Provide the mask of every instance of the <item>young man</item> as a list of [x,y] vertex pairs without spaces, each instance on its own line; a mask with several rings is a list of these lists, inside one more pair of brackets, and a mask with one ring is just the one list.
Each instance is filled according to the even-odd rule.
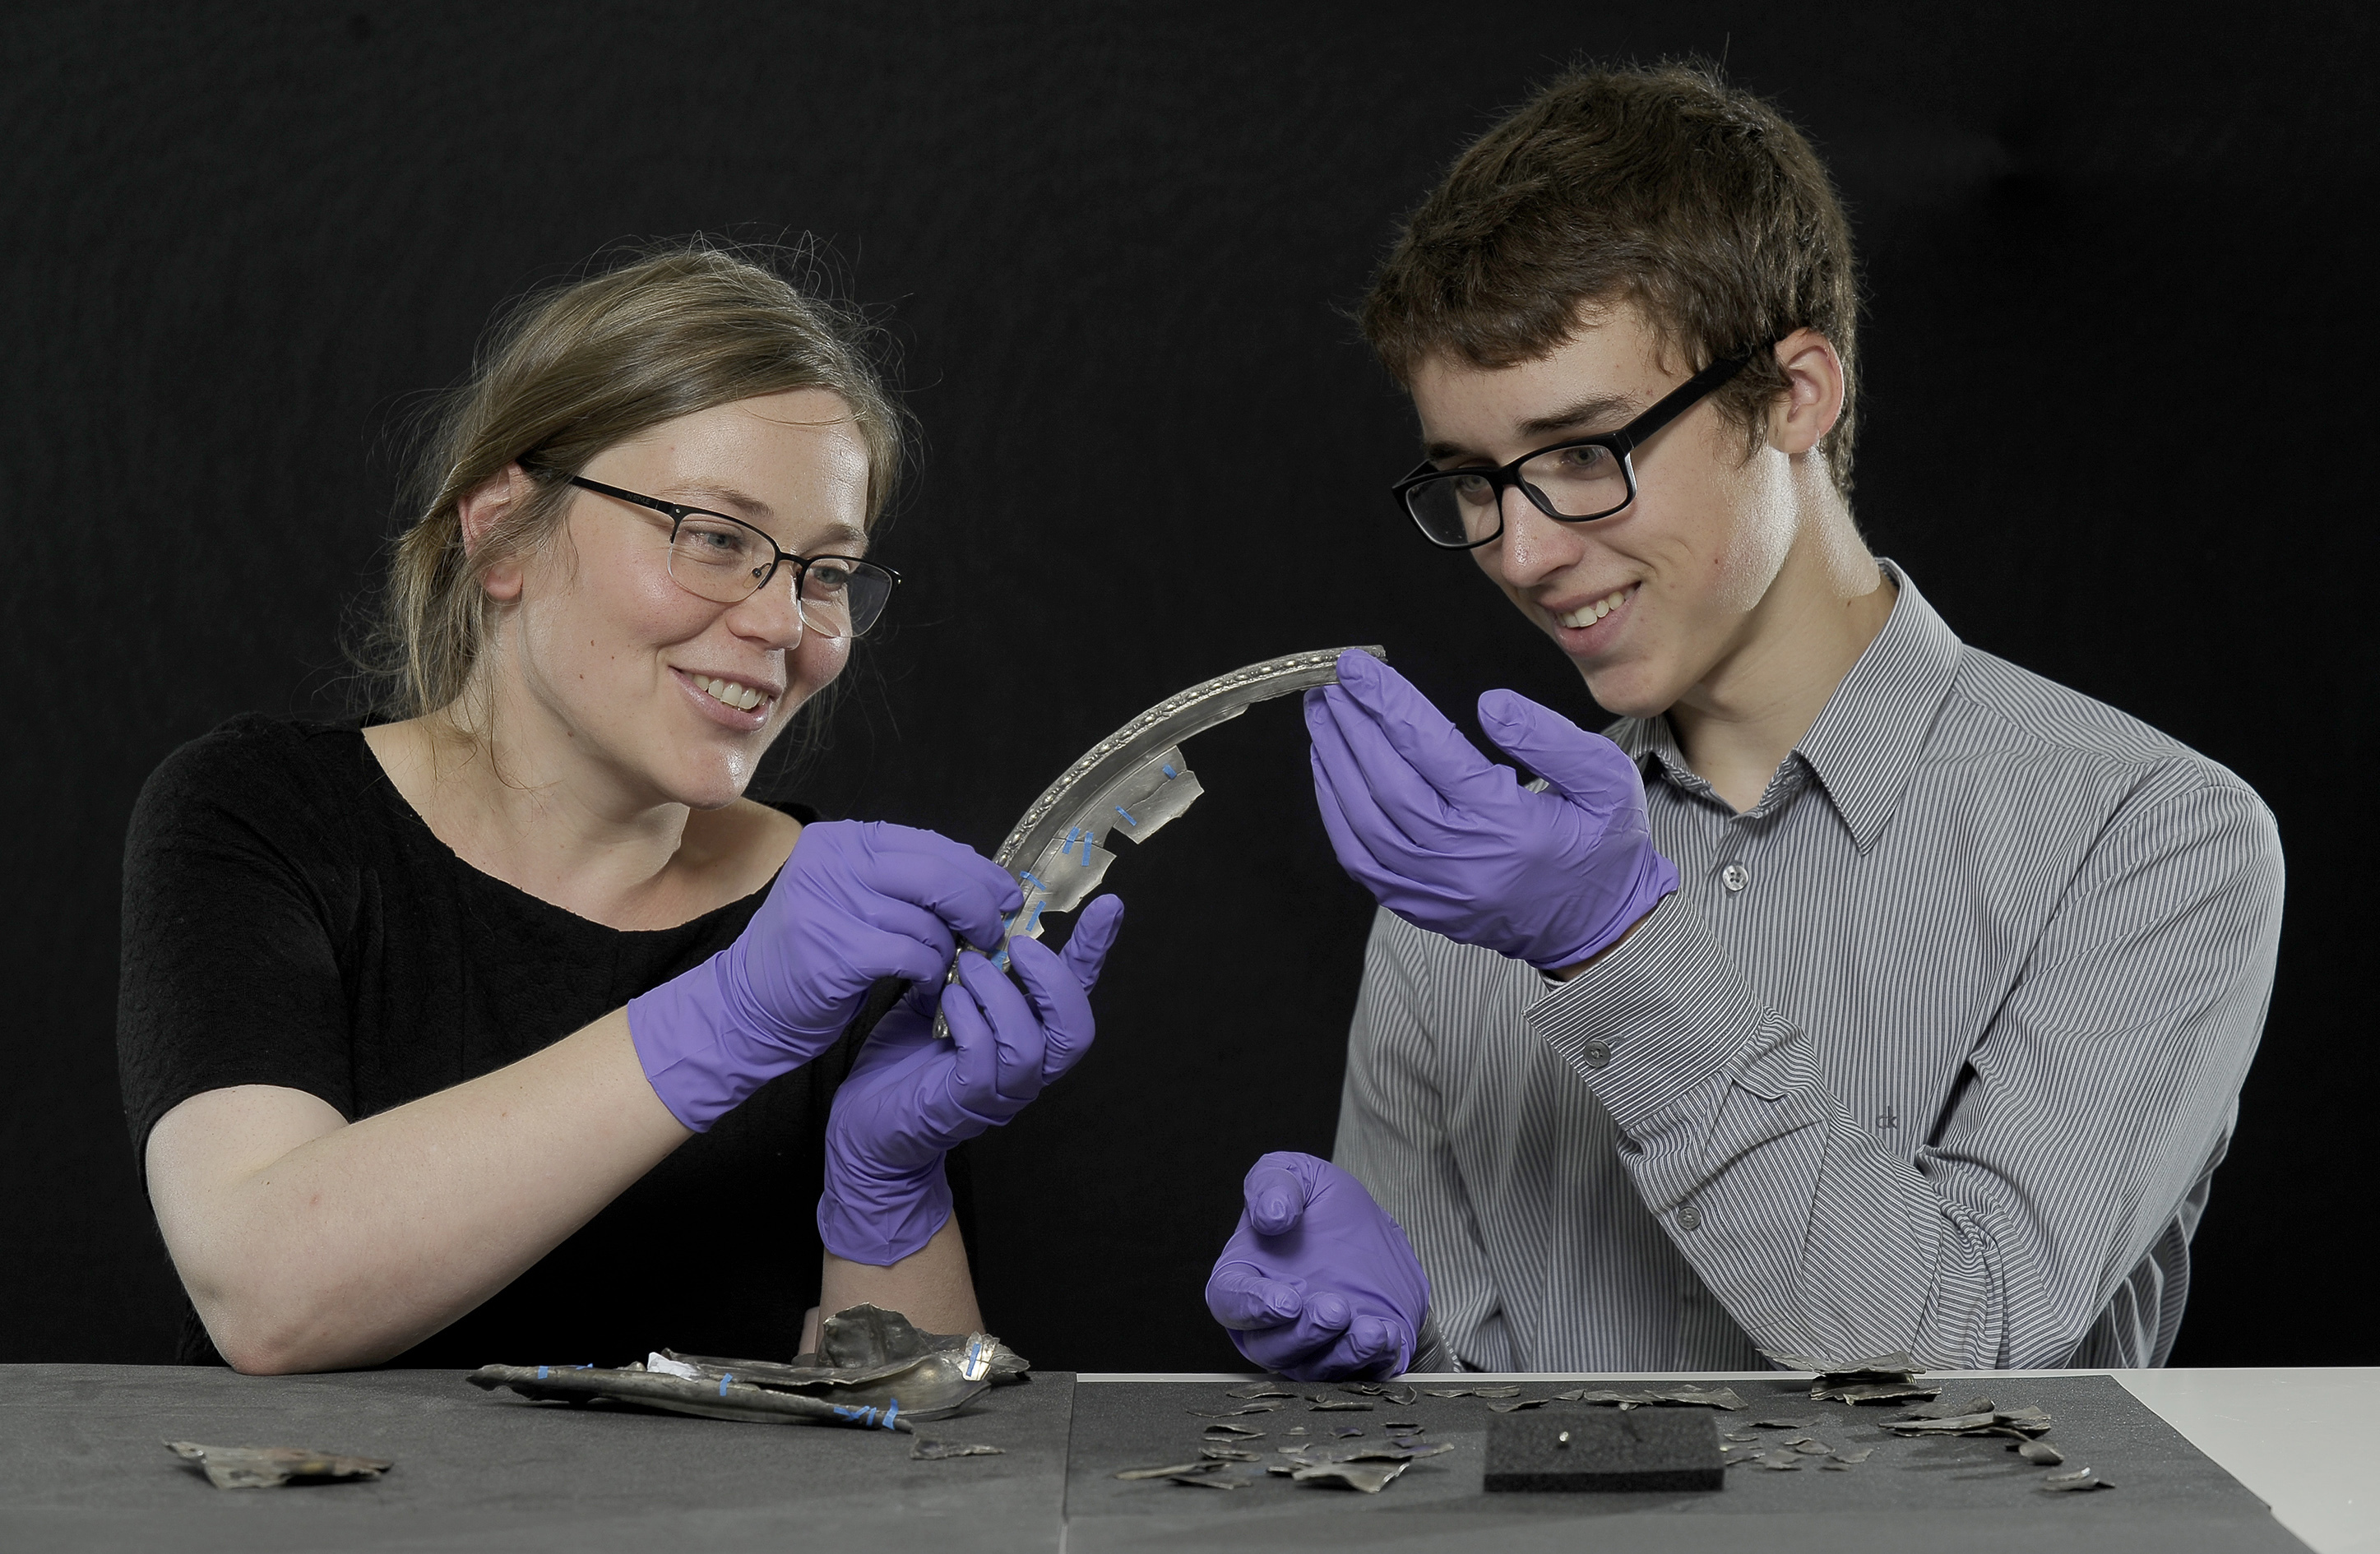
[[1308,1378],[1423,1369],[1699,1370],[1758,1368],[1758,1352],[1842,1360],[1901,1349],[1940,1368],[2160,1365],[2171,1349],[2188,1286],[2189,1247],[2266,1011],[2281,911],[2282,858],[2270,814],[2237,776],[2124,714],[1961,644],[1901,570],[1869,554],[1848,508],[1856,303],[1848,225],[1804,140],[1770,107],[1694,69],[1572,74],[1474,144],[1414,217],[1366,304],[1366,333],[1415,402],[1427,459],[1398,490],[1423,538],[1475,563],[1574,662],[1597,704],[1621,716],[1603,738],[1505,690],[1481,698],[1482,727],[1538,784],[1486,758],[1393,671],[1351,654],[1340,686],[1307,699],[1318,799],[1342,864],[1381,900],[1352,1037],[1335,1163],[1269,1154],[1248,1175],[1245,1213],[1208,1288],[1209,1306],[1251,1360]]

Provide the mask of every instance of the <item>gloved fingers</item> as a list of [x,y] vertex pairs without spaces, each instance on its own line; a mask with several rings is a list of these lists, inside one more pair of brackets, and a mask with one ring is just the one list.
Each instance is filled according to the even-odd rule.
[[1022,889],[1009,873],[972,848],[932,831],[881,822],[868,822],[866,827],[868,849],[881,857],[900,853],[937,862],[962,875],[969,877],[993,896],[1002,913],[1014,910],[1022,903]]
[[1383,1366],[1400,1370],[1410,1354],[1414,1340],[1402,1322],[1373,1315],[1361,1315],[1348,1326],[1343,1342],[1343,1352],[1348,1361],[1363,1370]]
[[1337,792],[1309,751],[1309,761],[1314,763],[1318,809],[1336,857],[1348,876],[1385,904],[1401,911],[1411,907],[1425,897],[1434,902],[1442,899],[1444,892],[1418,882],[1383,862],[1349,817]]
[[1295,1284],[1269,1278],[1250,1264],[1227,1262],[1215,1269],[1206,1288],[1206,1300],[1209,1310],[1220,1325],[1239,1332],[1282,1326],[1295,1321],[1303,1314],[1304,1295]]
[[1119,933],[1125,908],[1121,899],[1111,893],[1099,896],[1084,908],[1062,954],[1066,966],[1086,994],[1094,989],[1102,971],[1105,958]]
[[1034,1009],[1042,1034],[1041,1083],[1045,1085],[1067,1072],[1091,1046],[1095,1034],[1095,1022],[1085,988],[1075,970],[1061,954],[1034,940],[1014,940],[1010,944],[1011,965]]
[[1327,687],[1308,722],[1312,753],[1319,760],[1352,817],[1363,826],[1376,810],[1383,828],[1374,839],[1376,851],[1383,844],[1427,856],[1448,851],[1479,829],[1479,818],[1509,781],[1510,771],[1474,755],[1475,770],[1458,779],[1441,779],[1415,766],[1378,723],[1333,687]]
[[[989,1062],[972,1063],[965,1069],[965,1104],[989,1115],[1010,1116],[1038,1096],[1042,1086],[1047,1035],[1042,1023],[1019,988],[981,954],[966,951],[958,957],[959,983],[977,1003],[987,1021],[992,1038],[988,1048],[969,1056],[988,1058]],[[1012,965],[1019,946],[1051,962],[1055,953],[1027,939],[1011,945]],[[989,1084],[989,1094],[976,1089],[977,1084]],[[1078,987],[1073,989],[1075,999],[1082,999]]]
[[1301,1313],[1293,1322],[1233,1334],[1235,1342],[1242,1352],[1283,1373],[1306,1380],[1351,1375],[1354,1367],[1345,1360],[1343,1335],[1354,1315],[1347,1298],[1333,1292],[1316,1293],[1308,1289]]
[[1641,802],[1642,777],[1633,761],[1609,738],[1585,730],[1560,714],[1507,689],[1484,692],[1477,706],[1483,730],[1497,746],[1527,770],[1546,780],[1552,790],[1599,816],[1634,798]]
[[1378,770],[1360,759],[1347,730],[1340,726],[1326,703],[1309,714],[1309,764],[1315,775],[1318,803],[1326,797],[1338,810],[1365,852],[1376,864],[1439,852],[1449,831],[1449,818],[1442,800],[1398,760],[1373,729],[1363,733],[1383,763]]
[[1469,783],[1492,772],[1492,765],[1442,712],[1395,670],[1366,654],[1351,652],[1340,655],[1338,685],[1325,690],[1335,712],[1344,707],[1361,710],[1399,756],[1441,794],[1453,798]]
[[[842,962],[842,966],[868,982],[886,976],[938,986],[946,972],[955,947],[939,922],[916,908],[906,908],[916,916],[890,929],[866,924],[851,924],[831,946],[816,946]],[[866,989],[863,986],[856,996],[864,1000]]]
[[868,920],[904,918],[904,912],[921,909],[967,943],[980,948],[997,945],[1004,930],[1003,916],[1022,903],[1022,892],[1014,879],[987,860],[968,855],[977,868],[957,868],[944,857],[911,852],[894,852],[878,855],[857,880],[868,894],[850,904],[851,908]]
[[1276,1237],[1295,1229],[1302,1221],[1311,1189],[1306,1176],[1276,1153],[1263,1157],[1244,1179],[1244,1200],[1249,1225],[1258,1234]]

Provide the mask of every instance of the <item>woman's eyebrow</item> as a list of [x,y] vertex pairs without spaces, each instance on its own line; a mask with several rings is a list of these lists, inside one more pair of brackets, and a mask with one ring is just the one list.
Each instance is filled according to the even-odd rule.
[[686,483],[674,488],[685,505],[714,506],[726,510],[728,515],[763,525],[774,516],[773,509],[765,502],[733,487],[698,481]]

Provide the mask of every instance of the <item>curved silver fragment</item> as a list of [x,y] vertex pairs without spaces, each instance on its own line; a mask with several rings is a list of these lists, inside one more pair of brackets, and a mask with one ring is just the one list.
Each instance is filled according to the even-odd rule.
[[[1026,892],[1022,905],[1004,921],[1002,944],[987,948],[1004,967],[1008,937],[1038,938],[1045,913],[1068,911],[1080,904],[1099,883],[1114,856],[1104,844],[1116,833],[1141,843],[1188,808],[1204,791],[1180,751],[1182,744],[1264,700],[1337,682],[1336,662],[1346,648],[1291,654],[1245,666],[1167,697],[1095,745],[1033,801],[992,858],[1014,876]],[[1386,661],[1383,647],[1353,649]],[[935,1032],[948,1035],[938,1014]]]

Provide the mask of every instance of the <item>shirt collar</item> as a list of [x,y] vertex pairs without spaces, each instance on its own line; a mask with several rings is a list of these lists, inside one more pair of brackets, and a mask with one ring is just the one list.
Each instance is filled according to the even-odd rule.
[[[1931,725],[1956,679],[1962,644],[1900,567],[1888,559],[1879,564],[1897,586],[1897,596],[1885,625],[1851,669],[1793,753],[1818,780],[1860,852],[1867,850],[1886,828],[1913,772]],[[1606,732],[1651,776],[1657,766],[1674,786],[1716,798],[1706,783],[1688,767],[1667,716],[1621,720]]]

